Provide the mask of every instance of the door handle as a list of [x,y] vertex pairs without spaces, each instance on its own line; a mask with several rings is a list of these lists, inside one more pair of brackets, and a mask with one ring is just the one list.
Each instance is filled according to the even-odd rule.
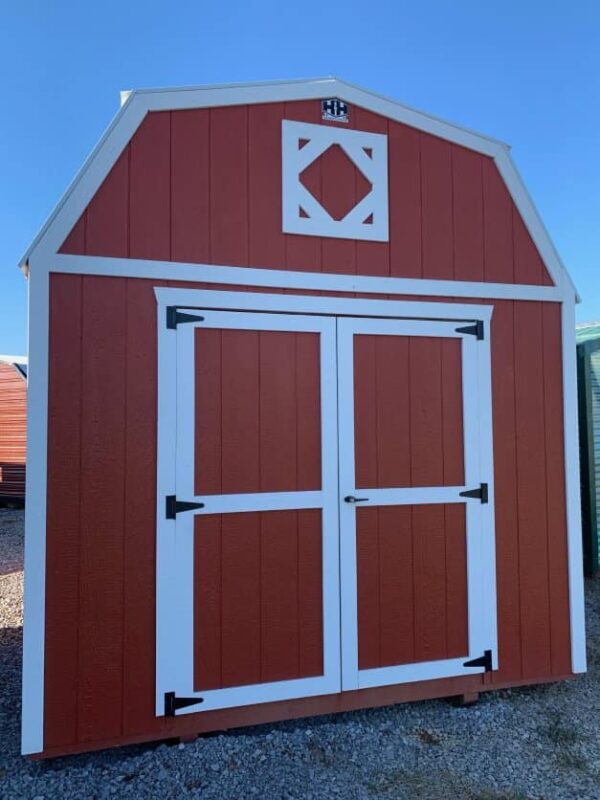
[[353,504],[368,501],[369,499],[370,498],[362,497],[363,498],[352,496],[353,495],[349,495],[344,497],[344,501],[347,503]]

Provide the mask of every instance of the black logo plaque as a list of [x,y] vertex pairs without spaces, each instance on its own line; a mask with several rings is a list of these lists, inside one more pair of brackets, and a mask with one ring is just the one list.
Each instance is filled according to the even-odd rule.
[[347,103],[337,98],[330,98],[321,101],[322,120],[325,120],[339,122],[348,122],[349,109]]

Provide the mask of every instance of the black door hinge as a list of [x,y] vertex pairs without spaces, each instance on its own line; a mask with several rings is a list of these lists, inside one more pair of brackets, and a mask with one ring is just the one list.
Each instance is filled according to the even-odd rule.
[[166,327],[169,329],[176,329],[178,324],[185,323],[203,321],[204,317],[197,315],[193,315],[178,311],[176,306],[168,306],[166,309]]
[[199,704],[203,702],[203,698],[193,697],[177,697],[174,692],[166,692],[164,696],[164,712],[165,716],[171,717],[175,716],[175,712],[179,709],[193,705]]
[[178,501],[175,495],[166,496],[166,519],[175,519],[178,513],[193,510],[204,508],[204,503],[189,502],[183,501]]
[[479,499],[483,505],[488,503],[488,483],[481,483],[479,488],[471,490],[467,490],[459,493],[461,497]]
[[484,653],[482,656],[463,663],[463,667],[484,667],[484,671],[488,672],[492,671],[492,651],[488,649],[484,651]]
[[456,329],[456,332],[468,334],[473,335],[479,340],[484,340],[484,326],[483,321],[479,320],[474,322],[474,324]]

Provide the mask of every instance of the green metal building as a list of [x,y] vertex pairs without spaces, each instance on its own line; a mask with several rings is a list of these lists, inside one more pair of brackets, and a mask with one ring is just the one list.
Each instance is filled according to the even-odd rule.
[[584,566],[587,576],[600,574],[598,515],[600,508],[600,321],[577,326],[576,336],[577,346],[577,361],[581,466],[582,512],[584,555]]

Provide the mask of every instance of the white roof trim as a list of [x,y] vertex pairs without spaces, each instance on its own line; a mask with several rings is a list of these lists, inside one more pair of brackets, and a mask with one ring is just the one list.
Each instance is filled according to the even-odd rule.
[[347,102],[489,156],[493,158],[556,286],[577,295],[576,290],[510,157],[507,144],[432,116],[333,77],[317,79],[162,89],[133,90],[121,93],[121,108],[18,264],[27,272],[29,259],[38,249],[51,256],[57,252],[64,240],[149,111],[169,110],[316,99],[334,95]]

